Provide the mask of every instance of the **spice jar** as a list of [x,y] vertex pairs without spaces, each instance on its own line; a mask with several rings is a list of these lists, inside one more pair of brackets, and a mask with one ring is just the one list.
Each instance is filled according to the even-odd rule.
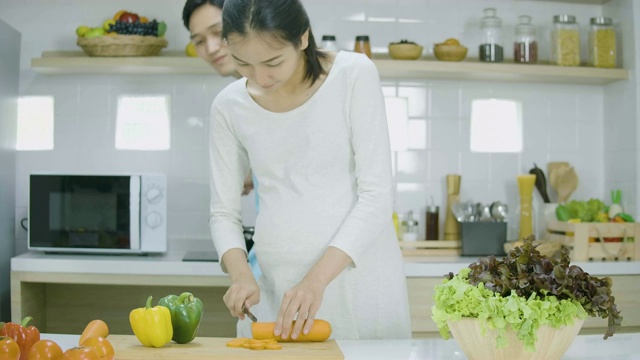
[[595,17],[590,19],[589,44],[589,63],[593,66],[603,68],[612,68],[616,67],[616,34],[611,18],[603,17]]
[[558,65],[565,66],[580,66],[580,37],[579,26],[576,20],[575,16],[567,15],[557,15],[553,17],[554,23],[554,27],[551,33],[551,54],[552,62]]
[[323,35],[321,48],[325,50],[330,51],[338,52],[339,50],[336,41],[336,37],[333,35]]
[[484,11],[484,16],[481,20],[482,38],[482,42],[479,49],[479,60],[485,62],[503,62],[502,29],[502,22],[500,18],[496,16],[496,9],[492,8],[486,8]]
[[369,39],[370,38],[366,35],[358,35],[360,36],[356,36],[356,39],[354,47],[354,52],[362,53],[367,55],[370,59],[372,55],[371,53],[371,49]]
[[427,206],[426,214],[425,231],[426,236],[425,237],[426,240],[438,240],[439,228],[439,206]]
[[515,29],[514,56],[514,61],[517,63],[537,63],[538,47],[536,36],[536,28],[531,23],[531,17],[526,15],[519,16],[519,22]]

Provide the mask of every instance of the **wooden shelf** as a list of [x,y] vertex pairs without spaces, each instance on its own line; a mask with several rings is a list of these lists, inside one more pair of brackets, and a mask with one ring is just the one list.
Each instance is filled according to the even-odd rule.
[[[508,63],[483,63],[471,60],[460,62],[447,62],[425,59],[407,61],[375,58],[374,61],[382,78],[419,79],[436,79],[474,81],[573,84],[604,85],[629,78],[629,71],[625,69],[604,69],[589,67],[563,67],[552,65],[531,65]],[[167,52],[161,56],[153,57],[104,58],[98,57],[89,57],[80,52],[44,52],[41,58],[34,58],[31,65],[34,70],[46,74],[198,74],[216,76],[211,67],[198,58],[187,57],[178,53]]]

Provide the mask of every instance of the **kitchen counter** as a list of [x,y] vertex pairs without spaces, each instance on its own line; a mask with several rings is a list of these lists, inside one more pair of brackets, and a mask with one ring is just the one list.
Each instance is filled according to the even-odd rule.
[[[178,251],[160,255],[137,256],[131,255],[69,255],[47,254],[36,252],[31,252],[12,258],[11,263],[11,271],[101,274],[154,275],[184,275],[200,277],[215,276],[227,276],[222,271],[219,262],[193,261],[182,261],[185,251]],[[477,257],[414,256],[416,257],[405,257],[405,273],[407,277],[440,277],[449,272],[457,272],[462,268],[477,260]],[[640,261],[595,262],[572,262],[587,272],[600,276],[640,274]]]
[[[168,294],[178,294],[185,291],[194,292],[207,306],[202,325],[202,336],[213,337],[235,336],[235,319],[230,316],[222,299],[230,283],[229,277],[223,273],[219,262],[205,261],[182,261],[186,250],[170,252],[162,256],[80,255],[47,254],[32,252],[11,259],[11,299],[12,321],[19,321],[25,316],[33,316],[34,324],[46,332],[71,334],[80,331],[83,324],[95,318],[102,318],[113,324],[114,332],[124,334],[131,333],[127,319],[129,310],[142,306],[149,295],[159,298]],[[413,338],[431,337],[438,332],[435,323],[430,319],[434,286],[442,282],[444,274],[457,271],[476,261],[478,257],[447,257],[443,256],[419,257],[405,257],[404,266],[407,284]],[[614,262],[575,262],[591,275],[611,277],[618,307],[625,319],[623,325],[632,331],[640,331],[640,302],[637,295],[640,291],[640,261]],[[588,318],[582,329],[602,334],[607,325],[606,319]],[[65,316],[73,308],[73,317]],[[96,309],[95,303],[103,304]]]
[[[362,340],[358,341],[352,340],[338,340],[337,343],[344,355],[345,360],[362,360],[381,359],[390,360],[445,359],[450,360],[467,358],[453,339],[446,341],[437,337],[431,339],[393,340]],[[640,333],[632,333],[630,334],[617,334],[605,341],[601,335],[579,335],[565,354],[561,359],[600,360],[635,360],[640,358],[637,345],[640,341]],[[40,338],[54,340],[65,350],[76,345],[80,335],[68,335],[43,333]],[[116,348],[116,360],[118,357],[117,346]]]

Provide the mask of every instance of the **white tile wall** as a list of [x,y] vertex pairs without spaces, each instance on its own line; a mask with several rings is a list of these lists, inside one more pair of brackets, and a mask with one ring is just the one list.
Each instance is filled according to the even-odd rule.
[[[209,104],[215,95],[229,80],[213,76],[48,76],[35,74],[29,67],[30,59],[47,50],[76,50],[74,30],[79,24],[96,25],[120,9],[127,9],[167,21],[169,50],[182,50],[188,41],[188,34],[179,20],[183,1],[159,0],[92,2],[77,0],[30,0],[26,2],[0,0],[0,17],[23,33],[21,85],[22,94],[54,95],[56,101],[55,150],[47,152],[21,152],[17,158],[16,214],[19,219],[26,214],[27,175],[33,171],[160,171],[169,175],[169,237],[175,242],[188,238],[208,238],[207,209],[208,190],[206,136]],[[603,197],[605,188],[605,148],[610,135],[603,136],[606,98],[601,87],[555,85],[383,79],[385,95],[408,97],[411,130],[410,149],[397,154],[397,210],[402,213],[412,210],[422,219],[430,197],[443,208],[445,201],[444,176],[450,173],[462,174],[462,198],[487,202],[495,200],[505,201],[515,210],[517,203],[516,175],[529,170],[534,162],[545,169],[547,161],[567,160],[574,164],[582,180],[574,198]],[[568,13],[576,15],[583,27],[585,40],[587,18],[602,14],[602,6],[531,1],[429,0],[340,0],[320,1],[304,0],[317,38],[324,34],[336,34],[340,47],[351,50],[355,35],[369,34],[375,51],[385,51],[388,42],[409,39],[425,45],[425,54],[431,54],[430,45],[454,36],[469,46],[469,57],[477,56],[478,27],[483,7],[494,6],[504,21],[505,45],[512,42],[514,25],[519,14],[529,14],[540,28],[540,58],[548,58],[548,33],[553,14]],[[114,122],[116,102],[120,94],[150,94],[171,95],[171,150],[155,152],[116,151],[114,147]],[[520,154],[474,154],[469,151],[470,103],[474,98],[498,97],[519,100],[523,103],[524,149]],[[25,233],[17,227],[18,244],[24,244]],[[619,149],[629,154],[637,148]],[[512,47],[506,45],[507,58]]]

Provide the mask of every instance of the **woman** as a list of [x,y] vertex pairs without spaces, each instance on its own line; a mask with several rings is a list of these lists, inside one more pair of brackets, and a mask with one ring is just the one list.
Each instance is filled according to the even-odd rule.
[[[295,338],[302,332],[308,333],[315,318],[327,319],[333,326],[333,339],[410,338],[410,324],[403,263],[392,222],[391,173],[390,147],[382,93],[376,68],[366,56],[348,52],[326,53],[317,49],[307,14],[298,0],[226,0],[223,12],[223,33],[238,72],[245,77],[231,84],[216,97],[212,106],[210,143],[211,169],[211,209],[210,224],[215,246],[233,283],[223,298],[232,315],[241,319],[238,326],[239,336],[250,336],[250,323],[242,311],[250,308],[259,321],[275,321],[274,335]],[[240,192],[244,178],[249,171],[249,162],[260,187],[259,197],[260,209],[255,225],[254,246],[263,274],[256,282],[248,267],[240,220]]]

